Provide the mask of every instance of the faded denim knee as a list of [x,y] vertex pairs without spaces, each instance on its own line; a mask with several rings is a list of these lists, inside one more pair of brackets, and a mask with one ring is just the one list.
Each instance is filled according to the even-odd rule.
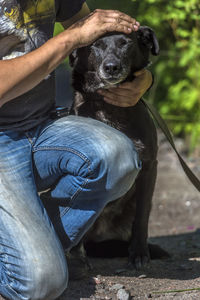
[[3,217],[3,222],[0,231],[0,252],[3,253],[0,257],[0,293],[7,298],[13,300],[55,299],[66,289],[68,281],[68,273],[66,261],[63,249],[51,225],[41,219],[36,225],[34,221],[35,217],[33,213],[28,224],[24,224],[26,217],[22,215],[21,217],[21,221],[14,222],[12,226]]
[[17,263],[4,268],[0,268],[3,280],[0,284],[0,289],[2,294],[12,300],[34,300],[38,299],[53,300],[60,296],[67,287],[68,279],[68,273],[66,268],[63,268],[63,262],[58,256],[56,260],[55,254],[53,260],[50,254],[46,252],[46,255],[41,254],[40,249],[38,249],[37,258],[29,253],[29,260],[26,256],[26,262],[21,261],[21,263],[26,265],[17,267]]
[[[131,140],[123,134],[115,129],[102,126],[103,127],[98,128],[99,133],[95,135],[95,140],[92,141],[90,145],[90,151],[87,153],[85,153],[91,163],[90,167],[92,171],[92,179],[93,181],[95,176],[101,184],[100,192],[104,191],[105,192],[104,196],[110,201],[114,200],[122,196],[130,189],[134,182],[141,168],[141,162],[139,158],[138,154]],[[104,187],[102,184],[104,181]]]

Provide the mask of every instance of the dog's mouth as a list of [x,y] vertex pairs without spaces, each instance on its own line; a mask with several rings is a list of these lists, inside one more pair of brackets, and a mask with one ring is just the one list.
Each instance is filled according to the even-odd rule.
[[116,70],[112,72],[105,72],[105,69],[101,66],[98,71],[98,75],[102,83],[102,86],[104,83],[105,87],[103,88],[108,88],[109,86],[113,86],[118,84],[124,81],[128,76],[130,72],[130,68],[126,68],[126,69],[121,68],[120,70]]

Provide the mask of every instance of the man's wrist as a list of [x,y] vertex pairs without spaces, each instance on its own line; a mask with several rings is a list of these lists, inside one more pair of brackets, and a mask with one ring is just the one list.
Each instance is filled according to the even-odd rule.
[[80,39],[80,30],[81,29],[77,28],[70,27],[70,28],[66,30],[66,32],[68,36],[68,38],[71,44],[72,44],[73,50],[79,47],[80,47],[81,42]]
[[79,35],[76,29],[68,29],[63,32],[59,34],[55,37],[60,48],[63,49],[63,58],[64,58],[70,54],[73,50],[79,47],[80,43],[79,39]]

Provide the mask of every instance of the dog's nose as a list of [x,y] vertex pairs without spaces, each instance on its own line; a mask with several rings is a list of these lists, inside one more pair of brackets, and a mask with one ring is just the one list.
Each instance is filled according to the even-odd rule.
[[114,62],[105,62],[103,67],[105,72],[106,73],[110,75],[113,75],[118,74],[121,68],[120,64],[116,61]]

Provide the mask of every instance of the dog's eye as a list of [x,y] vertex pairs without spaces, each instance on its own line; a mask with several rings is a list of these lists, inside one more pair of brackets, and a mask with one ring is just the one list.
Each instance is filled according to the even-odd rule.
[[106,49],[106,46],[104,42],[100,40],[97,40],[93,45],[98,48],[100,48],[104,50]]
[[117,46],[118,48],[122,48],[130,43],[128,40],[124,39],[121,39],[117,41]]

